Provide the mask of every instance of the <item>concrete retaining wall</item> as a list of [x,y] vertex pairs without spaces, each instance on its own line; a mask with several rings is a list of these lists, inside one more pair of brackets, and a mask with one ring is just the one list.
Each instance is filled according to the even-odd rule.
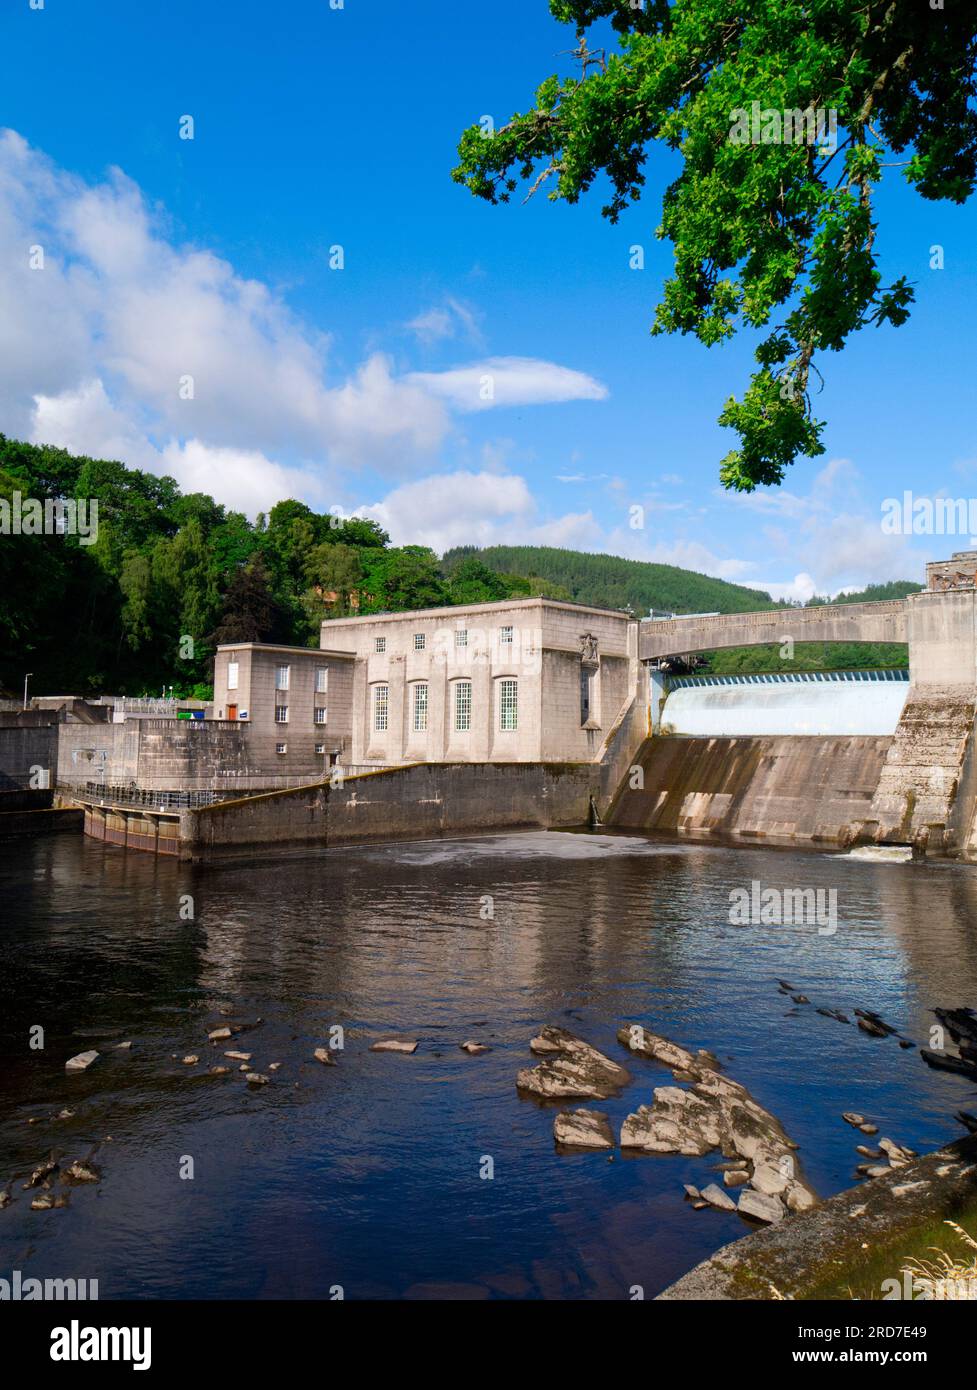
[[866,819],[892,739],[888,737],[813,738],[796,737],[719,738],[695,739],[660,737],[647,740],[635,762],[642,770],[644,789],[634,790],[626,783],[606,819],[610,826],[702,838],[726,836],[788,844],[805,843],[848,844],[853,823]]
[[57,767],[59,726],[48,718],[47,724],[33,723],[11,727],[0,727],[0,783],[6,778],[16,782],[28,783],[37,767],[50,771],[50,781],[53,786]]
[[180,813],[181,856],[196,859],[253,851],[257,847],[331,846],[375,840],[409,840],[530,826],[549,828],[583,825],[588,822],[591,796],[599,792],[600,769],[593,764],[422,764],[346,778],[341,786],[322,785],[266,794]]

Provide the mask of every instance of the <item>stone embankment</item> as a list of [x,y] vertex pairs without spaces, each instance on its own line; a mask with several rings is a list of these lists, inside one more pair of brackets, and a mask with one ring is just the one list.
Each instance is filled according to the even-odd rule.
[[842,1192],[781,1225],[766,1228],[722,1248],[659,1295],[664,1300],[803,1299],[851,1270],[867,1251],[875,1257],[892,1252],[892,1276],[898,1277],[904,1259],[904,1245],[916,1230],[954,1216],[977,1200],[977,1138],[975,1134],[922,1157],[903,1161],[855,1189]]

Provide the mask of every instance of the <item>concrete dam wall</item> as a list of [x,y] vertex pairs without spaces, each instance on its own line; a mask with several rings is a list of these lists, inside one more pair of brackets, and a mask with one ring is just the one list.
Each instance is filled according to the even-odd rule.
[[660,712],[661,723],[669,733],[698,737],[777,736],[890,736],[895,733],[909,692],[908,671],[835,673],[823,677],[813,676],[688,677],[668,681],[668,693]]
[[[629,778],[605,820],[611,827],[702,838],[736,838],[782,844],[821,844],[842,847],[850,842],[852,825],[867,820],[892,737],[825,737],[791,736],[692,738],[654,737],[645,743],[636,761],[642,778]],[[630,784],[638,779],[644,782],[638,790]]]

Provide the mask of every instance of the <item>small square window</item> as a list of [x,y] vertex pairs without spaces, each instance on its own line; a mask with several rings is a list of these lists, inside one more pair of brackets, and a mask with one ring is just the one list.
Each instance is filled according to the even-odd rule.
[[381,636],[374,638],[374,653],[381,654],[386,651],[386,638]]
[[463,648],[468,646],[468,629],[457,629],[455,632],[455,646],[459,648]]
[[287,743],[276,743],[276,754],[283,755],[287,753]]
[[426,634],[422,632],[420,633],[415,633],[413,637],[413,645],[415,651],[420,651],[425,649],[426,645]]
[[318,725],[323,725],[327,723],[327,709],[324,707],[316,707],[314,714],[314,722]]
[[275,710],[275,722],[278,724],[287,724],[288,720],[288,705],[276,705]]
[[315,746],[315,753],[318,755],[324,755],[326,751],[324,743],[317,743]]
[[513,642],[513,626],[509,625],[505,625],[500,628],[500,644],[505,645],[511,645]]

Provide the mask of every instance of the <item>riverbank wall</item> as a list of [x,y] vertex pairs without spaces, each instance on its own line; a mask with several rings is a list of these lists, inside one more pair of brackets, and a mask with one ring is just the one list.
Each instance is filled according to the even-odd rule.
[[337,846],[375,841],[402,841],[521,828],[564,828],[583,825],[589,820],[591,797],[599,793],[600,768],[588,763],[542,764],[432,764],[426,763],[345,777],[336,782],[274,792],[182,811],[179,820],[179,856],[193,861],[253,853],[255,849]]
[[977,1202],[977,1136],[969,1136],[826,1200],[822,1204],[725,1246],[657,1296],[662,1300],[768,1300],[775,1297],[803,1299],[858,1273],[858,1266],[871,1261],[876,1267],[891,1251],[891,1267],[885,1276],[900,1282],[906,1249],[915,1232],[936,1222],[954,1219]]

